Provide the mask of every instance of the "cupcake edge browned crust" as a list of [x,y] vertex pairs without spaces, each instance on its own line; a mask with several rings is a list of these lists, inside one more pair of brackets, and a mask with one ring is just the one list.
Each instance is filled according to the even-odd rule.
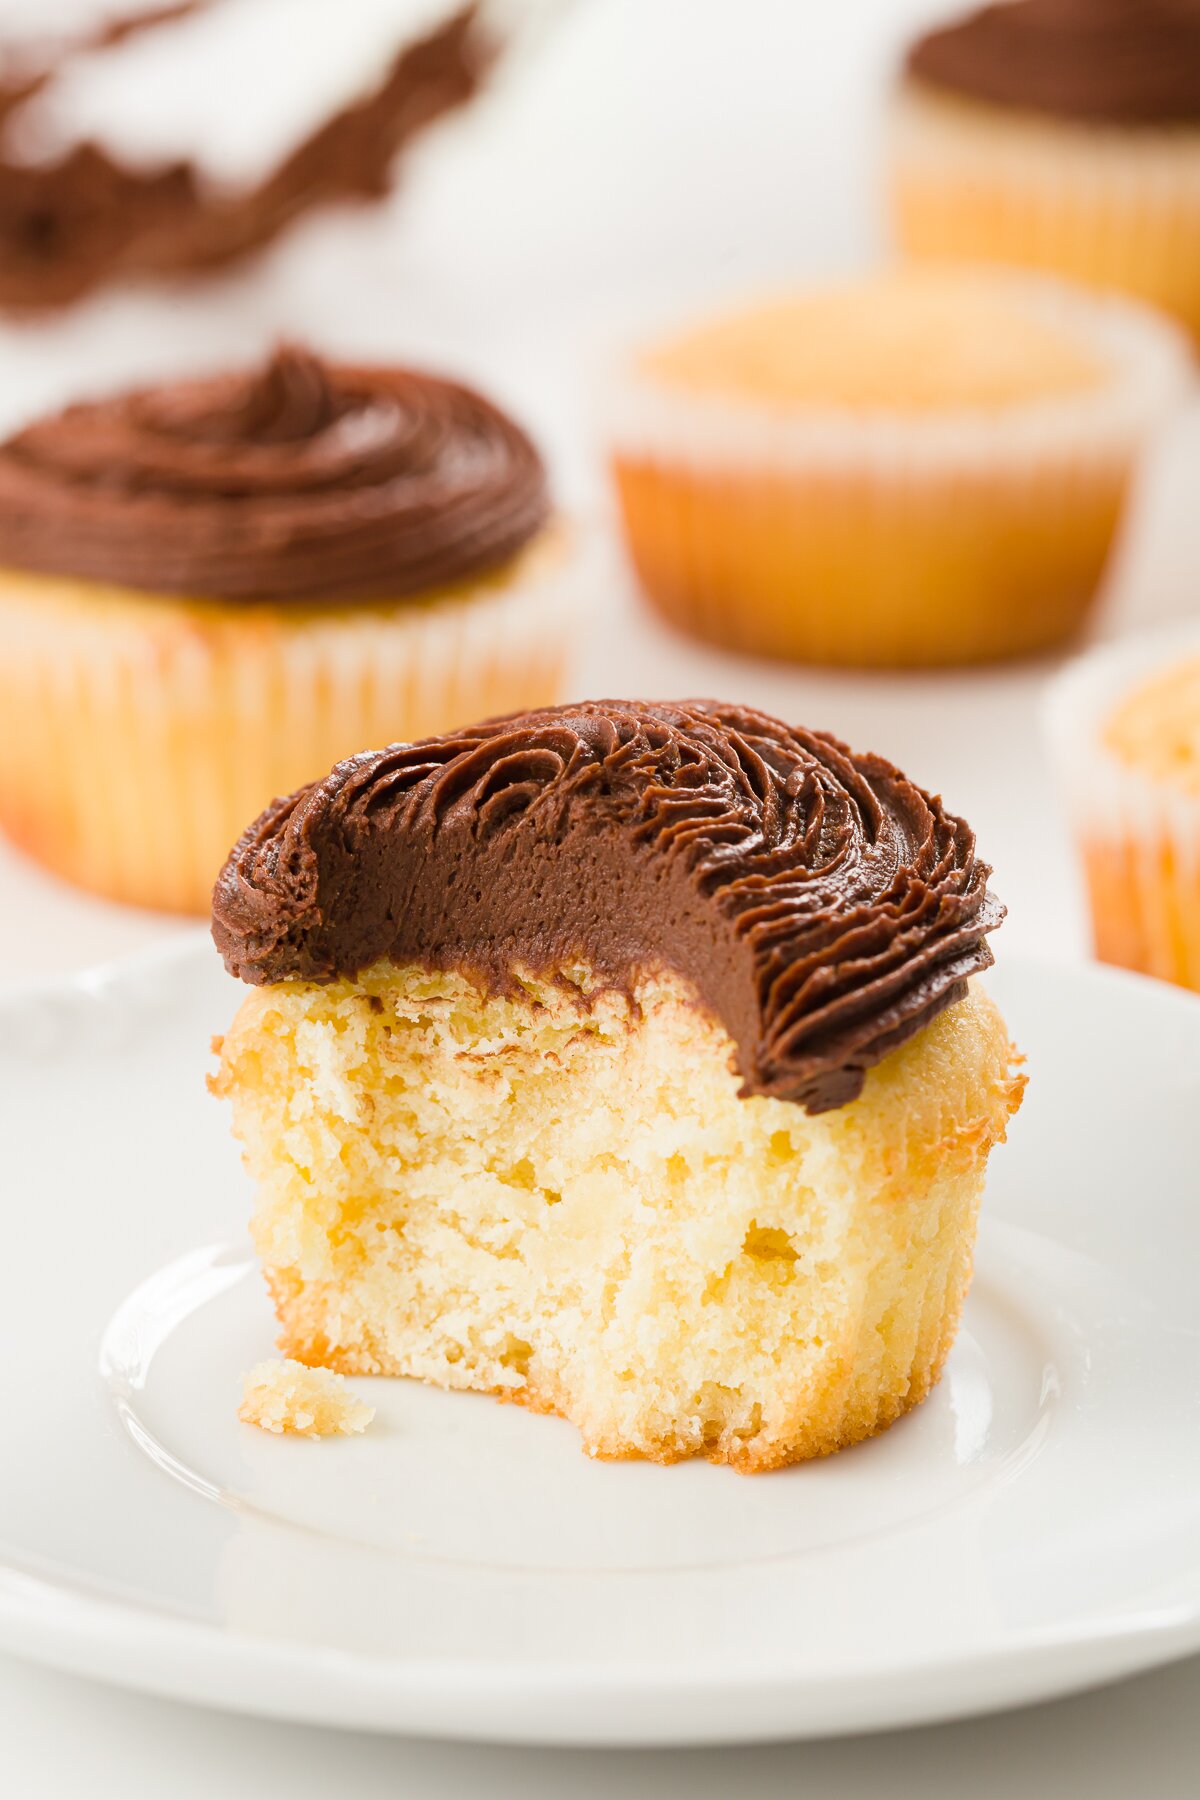
[[907,54],[907,73],[918,82],[964,97],[1087,123],[1145,127],[1200,123],[1200,0],[1005,0],[984,6],[918,39]]
[[769,1095],[823,1113],[858,1097],[868,1070],[965,994],[967,981],[993,961],[986,937],[1004,918],[970,828],[881,757],[854,754],[829,734],[791,727],[750,708],[705,701],[649,703],[590,701],[507,718],[415,744],[361,754],[265,812],[235,847],[214,889],[213,936],[230,972],[253,984],[352,977],[381,960],[463,971],[492,992],[514,991],[521,971],[554,976],[577,967],[635,999],[639,978],[665,967],[681,976],[731,1036],[745,1094]]
[[404,598],[498,568],[524,548],[548,518],[549,499],[543,462],[526,434],[496,406],[468,387],[411,369],[330,364],[301,349],[283,348],[257,370],[157,385],[74,407],[30,424],[0,446],[0,565],[157,592],[236,600],[351,600]]

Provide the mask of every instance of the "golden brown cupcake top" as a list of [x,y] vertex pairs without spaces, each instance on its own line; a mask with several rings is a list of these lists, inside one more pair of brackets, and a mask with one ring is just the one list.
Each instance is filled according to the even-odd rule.
[[771,407],[921,412],[960,408],[1000,408],[1087,392],[1104,383],[1106,370],[1091,350],[1029,298],[975,270],[945,267],[900,270],[780,298],[714,320],[644,352],[638,367],[653,381],[689,392]]
[[1132,690],[1103,723],[1101,735],[1104,746],[1128,768],[1192,794],[1200,794],[1200,655],[1155,673]]
[[781,722],[749,708],[712,702],[590,702],[530,713],[347,760],[322,781],[269,808],[236,845],[214,891],[213,935],[230,971],[253,984],[352,977],[382,960],[464,971],[496,992],[514,989],[522,971],[555,977],[580,965],[635,997],[639,979],[663,969],[681,974],[733,1038],[745,1091],[795,1101],[818,1113],[856,1098],[868,1069],[964,994],[968,978],[992,962],[985,937],[1003,918],[967,825],[880,757],[853,754],[832,737]]

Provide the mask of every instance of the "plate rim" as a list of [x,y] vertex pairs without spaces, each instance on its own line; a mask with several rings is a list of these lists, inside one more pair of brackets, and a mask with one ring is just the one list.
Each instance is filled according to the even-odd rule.
[[[893,1662],[824,1677],[780,1668],[678,1672],[647,1664],[576,1666],[569,1670],[551,1661],[502,1664],[375,1656],[326,1645],[299,1645],[118,1600],[83,1583],[42,1577],[0,1558],[0,1648],[28,1660],[130,1689],[254,1716],[455,1741],[537,1746],[678,1747],[826,1737],[948,1722],[1065,1696],[1152,1670],[1200,1650],[1200,1601],[1120,1620],[1023,1632],[1000,1644],[970,1653],[947,1651],[897,1667]],[[623,1708],[626,1721],[613,1730],[597,1723]],[[137,1668],[111,1666],[117,1643]],[[648,1706],[664,1709],[664,1717],[630,1723]]]
[[[528,1658],[506,1665],[461,1657],[399,1657],[281,1639],[221,1625],[118,1594],[79,1575],[41,1569],[17,1547],[0,1542],[0,1648],[42,1664],[168,1697],[255,1715],[451,1740],[518,1744],[640,1746],[755,1742],[887,1729],[972,1716],[1067,1694],[1164,1665],[1200,1649],[1200,1583],[1192,1596],[1096,1619],[1009,1630],[989,1645],[952,1647],[898,1664],[892,1657],[823,1675],[771,1659],[762,1669],[605,1662],[564,1664]],[[111,1006],[132,999],[144,982],[218,960],[203,926],[166,943],[61,976],[8,983],[0,992],[0,1019],[39,1003]],[[1077,957],[1033,955],[1017,951],[998,970],[1043,972],[1070,983],[1101,984],[1146,997],[1200,1027],[1200,997],[1147,976]],[[603,1730],[599,1722],[621,1710],[625,1722]]]

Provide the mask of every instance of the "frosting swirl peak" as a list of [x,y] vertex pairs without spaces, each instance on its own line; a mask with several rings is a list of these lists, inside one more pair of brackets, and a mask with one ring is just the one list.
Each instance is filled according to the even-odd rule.
[[866,1070],[964,994],[967,978],[992,962],[985,936],[1003,919],[967,826],[880,757],[854,754],[830,735],[788,726],[752,709],[706,701],[653,704],[598,700],[515,716],[422,742],[362,754],[263,814],[233,850],[214,891],[213,936],[231,972],[252,983],[351,977],[382,958],[460,969],[503,991],[519,968],[550,975],[584,962],[608,983],[632,991],[640,976],[665,968],[682,976],[732,1036],[745,1091],[796,1101],[815,1113],[842,1105],[860,1093]]
[[909,53],[908,70],[918,79],[953,92],[1005,106],[1023,108],[1085,122],[1140,125],[1200,123],[1200,0],[1006,0],[985,6],[919,40]]
[[249,600],[401,598],[484,571],[514,555],[537,532],[549,511],[545,475],[537,452],[520,428],[480,395],[465,387],[411,370],[330,365],[303,350],[283,347],[260,370],[159,386],[72,408],[32,424],[0,446],[0,561],[17,567],[118,583],[145,590]]

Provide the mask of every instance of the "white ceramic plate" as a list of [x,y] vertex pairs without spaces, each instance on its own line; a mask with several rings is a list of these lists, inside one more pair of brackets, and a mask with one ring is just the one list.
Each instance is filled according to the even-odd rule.
[[225,1025],[240,997],[207,946],[187,946],[93,978],[29,991],[0,1003],[0,1346],[5,1374],[0,1467],[0,1644],[75,1670],[188,1698],[286,1717],[467,1738],[611,1744],[729,1741],[882,1727],[1008,1705],[1102,1681],[1200,1647],[1200,1002],[1162,987],[1099,971],[1007,966],[994,981],[1032,1076],[1027,1104],[993,1165],[974,1288],[948,1372],[933,1398],[881,1439],[816,1465],[751,1479],[712,1467],[590,1463],[566,1423],[404,1382],[356,1382],[380,1410],[365,1438],[319,1442],[274,1439],[236,1422],[240,1372],[270,1350],[273,1323],[243,1235],[249,1197],[221,1108],[203,1090],[210,1034]]

